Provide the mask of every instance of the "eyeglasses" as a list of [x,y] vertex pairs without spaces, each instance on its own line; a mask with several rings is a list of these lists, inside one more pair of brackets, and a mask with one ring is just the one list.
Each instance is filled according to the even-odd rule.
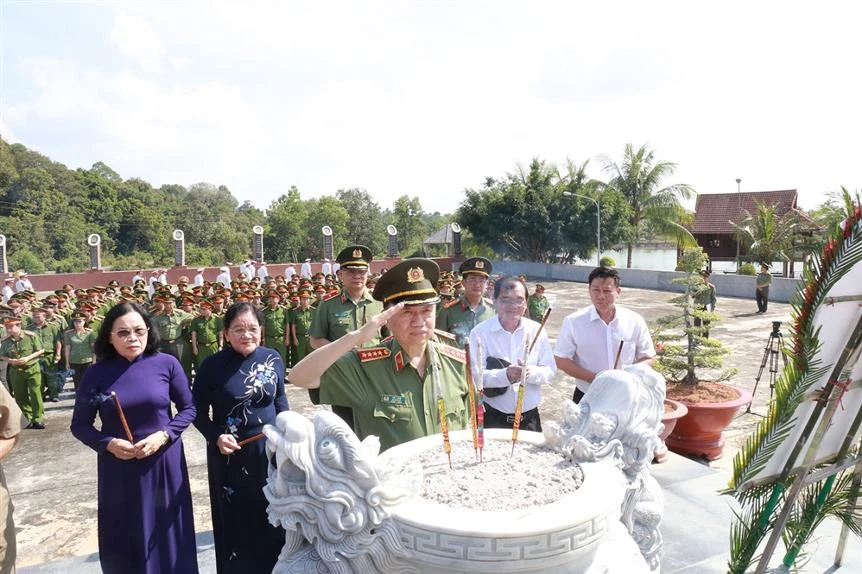
[[499,305],[514,306],[520,306],[526,304],[526,300],[523,298],[518,298],[500,297],[497,301]]
[[126,329],[121,329],[113,332],[114,335],[121,339],[126,340],[130,338],[133,335],[138,338],[142,338],[148,334],[149,328],[139,327],[132,330]]

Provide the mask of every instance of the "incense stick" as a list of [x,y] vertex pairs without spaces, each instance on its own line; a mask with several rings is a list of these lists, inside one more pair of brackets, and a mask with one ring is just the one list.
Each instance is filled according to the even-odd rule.
[[116,392],[112,391],[111,393],[111,397],[115,405],[116,410],[121,423],[125,432],[127,439],[130,443],[134,443],[134,438],[126,418],[120,402]]

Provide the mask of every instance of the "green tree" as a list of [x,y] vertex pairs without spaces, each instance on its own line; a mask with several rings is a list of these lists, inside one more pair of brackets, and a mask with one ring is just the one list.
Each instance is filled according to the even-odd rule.
[[664,185],[663,181],[674,174],[677,166],[672,162],[656,160],[654,150],[648,150],[646,144],[635,150],[629,142],[625,147],[622,163],[618,164],[607,157],[603,157],[604,171],[611,175],[611,180],[604,185],[605,189],[620,194],[628,206],[628,231],[626,240],[628,269],[632,264],[632,249],[635,242],[643,237],[646,224],[656,232],[671,238],[684,247],[697,244],[690,232],[679,222],[685,219],[685,211],[679,199],[689,199],[695,195],[693,188],[686,184],[676,184]]
[[[378,257],[385,253],[385,227],[386,223],[380,207],[365,190],[355,188],[338,190],[336,196],[344,208],[349,214],[349,221],[347,225],[346,240],[345,245],[352,244],[360,244],[369,247],[374,255]],[[331,225],[331,223],[320,220],[319,225]]]
[[391,222],[397,229],[398,250],[402,254],[417,254],[421,249],[423,240],[427,228],[423,220],[424,212],[418,197],[409,198],[406,194],[395,200],[391,214]]
[[745,258],[750,261],[757,261],[769,263],[777,260],[789,262],[793,254],[794,244],[794,236],[799,226],[799,219],[794,211],[789,211],[779,218],[776,212],[776,205],[770,205],[756,201],[756,210],[753,214],[745,211],[745,215],[741,224],[733,224],[740,236],[747,253]]
[[325,196],[318,199],[311,199],[306,202],[306,208],[308,215],[301,235],[303,239],[302,251],[305,256],[319,261],[324,257],[323,248],[323,241],[322,228],[325,224],[333,230],[333,255],[337,255],[340,250],[353,241],[348,240],[351,215],[339,200],[330,196]]
[[269,258],[274,261],[299,261],[303,251],[305,229],[308,216],[308,209],[306,203],[302,201],[299,190],[295,186],[291,186],[287,193],[282,195],[271,203],[267,210],[267,214],[264,239]]

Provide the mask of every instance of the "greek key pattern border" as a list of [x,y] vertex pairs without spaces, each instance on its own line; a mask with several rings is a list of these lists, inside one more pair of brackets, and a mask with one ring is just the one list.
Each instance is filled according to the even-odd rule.
[[441,533],[402,523],[398,524],[402,541],[407,548],[418,554],[448,559],[484,562],[519,560],[538,560],[569,553],[596,541],[606,533],[608,517],[599,517],[564,530],[528,536],[495,538]]

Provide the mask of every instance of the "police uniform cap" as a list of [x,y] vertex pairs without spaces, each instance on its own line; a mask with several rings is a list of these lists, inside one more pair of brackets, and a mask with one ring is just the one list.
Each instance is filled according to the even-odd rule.
[[8,327],[15,324],[19,324],[22,322],[20,318],[13,316],[9,316],[11,317],[6,317],[3,319],[3,323],[5,327]]
[[361,245],[349,245],[342,250],[338,255],[336,260],[342,268],[363,270],[368,268],[373,256],[371,251],[368,247]]
[[202,308],[207,308],[211,309],[213,308],[213,304],[210,300],[206,299],[202,299],[204,300],[200,301],[199,306]]
[[85,320],[87,317],[86,313],[80,310],[75,310],[71,315],[73,321],[76,320]]
[[114,279],[112,280],[111,280],[106,284],[110,287],[119,287],[119,283],[118,280]]
[[275,290],[272,290],[267,293],[267,297],[270,298],[276,298],[280,300],[282,299],[282,295],[279,291]]
[[408,305],[415,305],[436,303],[440,300],[439,295],[435,287],[439,277],[439,267],[437,263],[429,259],[423,258],[410,258],[402,261],[391,268],[381,276],[373,291],[373,298],[386,304],[395,304],[403,302]]
[[465,275],[469,273],[473,273],[488,277],[492,271],[492,266],[491,261],[484,257],[472,257],[461,263],[459,270],[462,275]]
[[310,288],[306,287],[304,287],[299,289],[298,296],[300,298],[310,298],[311,296],[311,292]]

